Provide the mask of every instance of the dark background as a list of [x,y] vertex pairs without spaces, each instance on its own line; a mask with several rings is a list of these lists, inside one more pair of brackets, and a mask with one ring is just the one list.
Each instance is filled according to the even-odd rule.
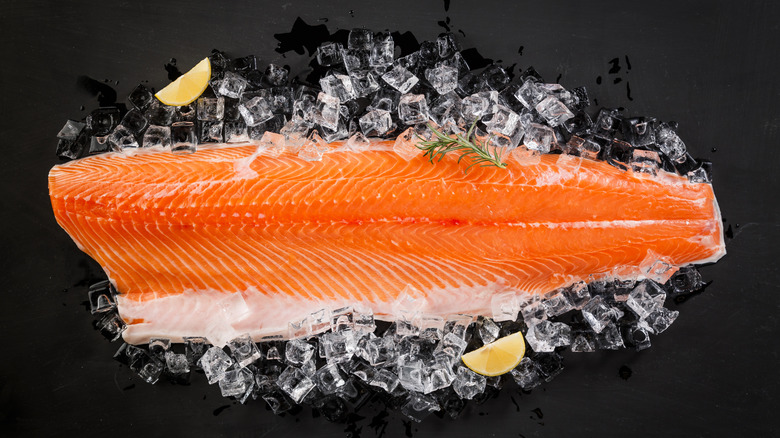
[[[54,154],[55,136],[67,118],[81,118],[98,105],[96,97],[77,84],[80,75],[110,81],[122,100],[140,80],[160,88],[169,82],[164,65],[174,56],[184,72],[216,47],[234,56],[257,54],[263,66],[270,62],[289,65],[297,73],[308,65],[308,54],[278,53],[276,35],[290,32],[298,16],[310,25],[324,24],[330,32],[355,27],[411,31],[420,40],[432,39],[448,25],[459,37],[464,48],[477,47],[481,55],[521,69],[533,64],[548,82],[559,79],[567,87],[586,85],[601,106],[625,106],[627,113],[680,121],[680,133],[694,156],[713,160],[716,193],[730,234],[726,258],[702,271],[711,285],[701,294],[674,308],[682,312],[676,323],[646,350],[567,355],[563,375],[527,395],[510,386],[497,398],[469,408],[457,422],[433,417],[407,428],[398,414],[391,414],[384,429],[369,427],[370,417],[351,426],[363,437],[386,436],[648,436],[778,436],[778,242],[778,175],[780,171],[778,67],[780,9],[775,1],[626,3],[622,2],[533,2],[397,1],[376,6],[366,1],[214,2],[189,0],[172,2],[1,1],[0,32],[4,65],[0,69],[0,163],[0,238],[3,300],[0,306],[0,330],[4,343],[0,363],[0,435],[173,436],[345,436],[347,426],[313,418],[309,409],[296,416],[275,417],[259,401],[241,406],[224,399],[198,375],[191,386],[143,384],[111,358],[118,345],[106,342],[91,326],[91,317],[84,306],[87,285],[103,277],[98,266],[81,253],[54,221],[47,195],[47,171],[58,162]],[[629,379],[620,378],[619,369],[625,365],[633,372]],[[610,73],[613,58],[619,58],[620,71]]]

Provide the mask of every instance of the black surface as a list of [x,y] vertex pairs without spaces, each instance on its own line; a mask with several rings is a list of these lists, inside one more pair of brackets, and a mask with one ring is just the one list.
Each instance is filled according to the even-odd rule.
[[[472,436],[778,436],[778,258],[779,230],[778,187],[780,111],[777,74],[780,10],[775,2],[668,2],[628,6],[623,2],[473,2],[398,1],[372,7],[366,1],[296,2],[188,2],[124,2],[109,7],[107,2],[5,1],[0,4],[0,38],[4,53],[0,77],[0,138],[2,142],[0,212],[3,279],[0,331],[4,344],[0,368],[0,435],[162,436],[343,436],[351,432],[361,436]],[[277,52],[275,34],[289,33],[299,15],[309,25],[324,24],[330,32],[355,27],[412,31],[420,41],[435,38],[445,23],[457,33],[464,48],[476,47],[482,56],[523,68],[532,65],[549,80],[559,79],[567,87],[586,85],[600,105],[624,106],[628,113],[680,121],[680,133],[694,155],[714,161],[715,191],[733,238],[727,241],[728,256],[702,273],[712,283],[705,292],[678,306],[680,319],[646,351],[567,355],[563,375],[527,395],[511,387],[481,406],[471,406],[457,422],[435,418],[407,427],[397,414],[389,414],[385,428],[370,427],[371,417],[350,426],[330,423],[306,410],[296,417],[271,415],[259,401],[242,406],[224,399],[199,376],[191,386],[146,385],[110,358],[119,345],[106,343],[94,330],[84,304],[88,284],[103,277],[97,265],[81,253],[54,221],[48,199],[46,176],[54,158],[55,135],[67,118],[82,118],[98,101],[78,84],[80,75],[109,81],[121,100],[142,79],[159,88],[168,82],[165,65],[173,56],[184,70],[218,47],[235,56],[257,53],[263,63],[288,64],[298,73],[308,64],[308,56]],[[615,57],[619,60],[620,71],[610,74]]]

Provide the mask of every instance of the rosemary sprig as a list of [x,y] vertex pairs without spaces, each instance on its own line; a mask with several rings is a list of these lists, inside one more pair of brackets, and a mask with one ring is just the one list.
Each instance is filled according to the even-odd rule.
[[464,158],[471,162],[464,172],[467,173],[473,166],[486,167],[493,166],[504,169],[507,165],[501,159],[501,150],[498,148],[491,149],[488,145],[491,139],[481,143],[475,138],[474,131],[476,127],[476,121],[475,119],[465,136],[457,134],[453,137],[447,135],[436,129],[429,122],[428,126],[434,135],[433,139],[427,140],[417,134],[417,137],[422,141],[416,146],[424,152],[423,156],[427,156],[431,163],[440,161],[447,153],[454,152],[460,152],[461,154],[457,161],[460,163]]

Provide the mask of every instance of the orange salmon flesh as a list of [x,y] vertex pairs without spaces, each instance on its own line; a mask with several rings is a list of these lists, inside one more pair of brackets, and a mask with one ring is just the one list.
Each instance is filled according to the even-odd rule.
[[474,167],[467,174],[452,156],[432,165],[422,155],[408,161],[392,151],[392,142],[375,142],[370,150],[327,152],[321,161],[307,162],[288,152],[277,156],[256,152],[257,145],[217,145],[183,157],[163,151],[140,151],[131,156],[112,152],[56,165],[49,174],[49,190],[55,218],[81,249],[100,264],[119,292],[118,311],[129,324],[123,336],[128,343],[144,343],[155,336],[180,341],[183,336],[206,336],[216,346],[247,332],[256,339],[266,335],[287,334],[288,324],[319,310],[354,305],[369,307],[379,318],[392,319],[401,297],[422,313],[442,316],[459,313],[490,315],[493,295],[513,289],[523,295],[540,294],[577,282],[610,275],[643,277],[649,264],[658,259],[674,267],[715,261],[725,254],[721,217],[711,184],[692,184],[684,178],[661,171],[655,178],[617,169],[608,164],[565,155],[507,158],[508,168]]

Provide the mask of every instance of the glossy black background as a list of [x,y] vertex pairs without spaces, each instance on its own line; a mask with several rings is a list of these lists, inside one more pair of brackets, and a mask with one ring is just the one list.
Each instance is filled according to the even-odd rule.
[[[559,76],[565,87],[586,85],[601,105],[624,106],[628,113],[680,121],[680,133],[694,155],[714,161],[716,194],[733,237],[727,241],[728,256],[702,272],[712,283],[703,293],[679,306],[680,319],[646,351],[567,355],[565,373],[540,389],[524,395],[511,387],[482,406],[472,406],[457,422],[434,418],[408,428],[392,413],[384,436],[600,436],[778,436],[778,354],[778,187],[780,110],[777,75],[780,10],[775,2],[665,2],[661,3],[593,2],[454,2],[400,0],[378,6],[365,1],[213,2],[191,0],[172,2],[136,2],[32,1],[0,2],[0,36],[4,64],[0,69],[0,164],[0,238],[2,277],[0,380],[0,435],[181,436],[344,436],[346,426],[312,418],[308,409],[297,417],[275,417],[258,401],[241,407],[224,399],[198,375],[192,386],[145,385],[110,358],[118,345],[106,342],[91,328],[91,317],[85,309],[86,286],[103,275],[55,223],[48,200],[46,175],[54,163],[55,135],[67,118],[82,118],[98,100],[76,84],[80,75],[109,80],[122,99],[141,79],[158,88],[168,83],[164,64],[173,56],[184,71],[217,47],[235,56],[256,53],[265,63],[289,64],[295,73],[305,67],[309,59],[294,52],[278,53],[276,34],[288,33],[299,15],[309,25],[326,24],[328,31],[358,27],[411,31],[420,41],[435,38],[446,24],[459,34],[463,48],[476,47],[484,57],[522,68],[532,65],[551,82]],[[368,419],[355,423],[361,437],[377,436]],[[609,74],[611,59],[620,58],[620,72]],[[617,372],[624,364],[633,371],[626,381]]]

